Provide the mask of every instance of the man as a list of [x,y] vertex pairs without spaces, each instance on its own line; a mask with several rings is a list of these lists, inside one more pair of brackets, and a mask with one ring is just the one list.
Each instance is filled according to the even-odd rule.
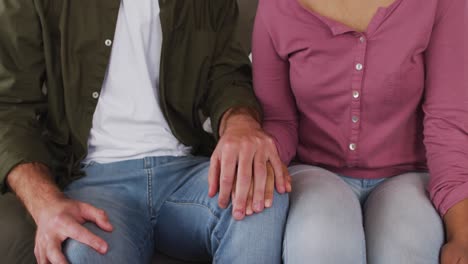
[[[167,254],[187,260],[204,261],[211,259],[217,263],[281,263],[282,232],[287,210],[287,196],[268,194],[273,188],[273,174],[278,192],[290,191],[289,179],[280,162],[271,138],[262,132],[259,122],[259,107],[252,92],[249,61],[233,36],[237,15],[237,6],[234,0],[167,1],[135,0],[76,1],[66,0],[0,0],[0,160],[1,190],[7,194],[0,198],[2,240],[0,246],[4,263],[31,263],[35,226],[26,216],[31,215],[37,228],[33,252],[38,263],[149,263],[155,247]],[[210,155],[214,148],[211,163],[201,155]],[[24,203],[27,212],[22,208],[18,198]],[[215,139],[220,139],[215,150]]]

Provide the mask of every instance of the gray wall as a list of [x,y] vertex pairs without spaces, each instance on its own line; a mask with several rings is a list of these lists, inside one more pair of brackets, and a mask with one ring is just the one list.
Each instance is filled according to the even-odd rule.
[[239,23],[237,33],[242,45],[248,53],[250,53],[251,47],[251,38],[253,25],[257,8],[258,0],[238,0],[239,5],[240,13]]

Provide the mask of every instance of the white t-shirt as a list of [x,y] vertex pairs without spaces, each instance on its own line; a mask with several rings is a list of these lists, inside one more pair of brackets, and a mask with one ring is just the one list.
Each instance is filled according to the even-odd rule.
[[158,1],[150,0],[122,0],[120,8],[115,35],[112,45],[112,52],[109,66],[95,113],[93,117],[93,124],[88,142],[89,151],[84,163],[92,162],[107,163],[153,156],[181,156],[189,153],[190,148],[180,143],[173,135],[163,115],[159,105],[158,92],[161,49],[162,43],[162,32],[159,15],[160,11]]

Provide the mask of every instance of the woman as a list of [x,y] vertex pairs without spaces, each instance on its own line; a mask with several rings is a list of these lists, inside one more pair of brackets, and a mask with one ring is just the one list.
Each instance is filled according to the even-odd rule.
[[[439,263],[439,254],[443,264],[468,263],[468,126],[467,35],[466,20],[468,12],[466,0],[261,0],[255,24],[253,45],[254,77],[256,93],[264,108],[264,127],[274,138],[283,161],[287,164],[296,157],[294,165],[290,169],[293,179],[293,189],[289,219],[286,227],[284,254],[285,263],[353,264],[358,263],[385,264],[413,263],[431,264]],[[444,238],[444,221],[447,234]]]

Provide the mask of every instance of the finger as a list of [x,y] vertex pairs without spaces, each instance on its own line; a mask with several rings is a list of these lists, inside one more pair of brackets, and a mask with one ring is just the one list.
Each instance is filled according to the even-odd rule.
[[58,241],[51,244],[50,244],[47,250],[47,255],[48,261],[52,264],[68,264],[67,260],[66,259],[61,250],[61,243],[62,242]]
[[47,260],[45,253],[45,249],[44,251],[41,245],[39,245],[36,241],[36,245],[34,251],[38,264],[44,264],[48,261]]
[[269,157],[269,160],[273,168],[275,177],[275,183],[277,191],[282,194],[286,191],[286,182],[284,177],[283,168],[283,164],[281,160],[276,156],[278,155],[273,155]]
[[267,166],[267,177],[266,181],[265,198],[265,207],[269,208],[272,206],[274,197],[275,181],[274,172],[272,167],[270,163],[268,161]]
[[235,200],[236,192],[236,184],[235,184],[237,181],[237,176],[235,176],[233,182],[232,190],[231,195],[231,200],[233,201]]
[[228,204],[229,204],[230,198],[231,193],[234,182],[234,178],[236,170],[237,159],[237,155],[232,151],[225,151],[221,158],[221,164],[220,183],[219,188],[220,186],[219,194],[218,203],[221,208],[227,208]]
[[236,194],[235,199],[233,202],[233,215],[236,220],[242,220],[245,216],[247,204],[247,200],[251,184],[254,152],[246,148],[244,148],[240,154],[239,159],[236,184]]
[[211,158],[209,171],[208,173],[208,177],[209,191],[208,193],[209,197],[214,197],[217,193],[219,188],[220,168],[219,159],[216,153],[216,151],[212,156]]
[[103,239],[92,233],[87,229],[81,225],[75,222],[70,221],[67,226],[68,226],[63,235],[70,238],[89,246],[98,252],[102,254],[106,253],[108,249],[108,245]]
[[267,171],[266,164],[267,164],[265,155],[262,153],[258,153],[255,158],[254,163],[254,185],[253,204],[253,208],[256,213],[260,213],[264,209],[265,203],[265,195],[267,176]]
[[92,222],[96,224],[97,226],[105,231],[110,232],[113,230],[113,227],[109,220],[108,216],[104,210],[100,209],[97,208],[91,205],[84,203],[79,203],[79,207],[80,209],[81,215],[84,219]]
[[286,180],[286,190],[289,194],[292,190],[292,178],[287,167],[284,164],[283,166],[283,172],[285,176]]
[[247,202],[246,206],[247,206],[246,210],[246,214],[250,216],[251,215],[254,213],[253,206],[252,208],[253,199],[253,195],[254,185],[252,181],[251,186],[248,195]]

